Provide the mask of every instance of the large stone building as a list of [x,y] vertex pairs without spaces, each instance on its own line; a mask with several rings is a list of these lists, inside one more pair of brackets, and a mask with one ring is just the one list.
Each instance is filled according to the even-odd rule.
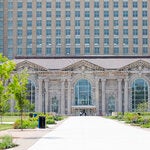
[[145,102],[149,102],[150,67],[148,57],[150,54],[150,0],[0,0],[0,53],[11,59],[15,59],[17,63],[17,72],[26,66],[29,70],[30,76],[28,87],[30,95],[29,98],[31,103],[35,103],[35,111],[39,111],[54,112],[62,114],[74,115],[78,115],[80,111],[85,111],[89,115],[105,115],[115,111],[119,112],[130,111],[136,111],[138,103]]
[[84,111],[89,115],[109,115],[113,112],[119,112],[136,111],[138,104],[144,102],[150,102],[150,94],[149,90],[150,84],[150,59],[104,59],[100,58],[88,59],[62,59],[56,58],[58,59],[17,59],[17,72],[24,68],[28,68],[30,74],[29,83],[30,95],[31,93],[30,99],[32,103],[35,103],[35,111],[40,112],[55,112],[60,114],[75,115],[79,115],[79,111]]

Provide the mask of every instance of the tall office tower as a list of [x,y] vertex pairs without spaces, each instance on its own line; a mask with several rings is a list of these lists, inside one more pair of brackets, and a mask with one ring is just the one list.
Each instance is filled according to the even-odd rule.
[[4,9],[3,4],[3,0],[0,0],[0,53],[4,52],[3,51],[3,34],[4,36],[3,31],[4,23],[3,25],[4,20],[3,22],[4,14]]
[[150,43],[149,39],[150,23],[150,0],[0,0],[0,52],[2,52],[12,60],[15,56],[84,56],[91,55],[98,56],[103,55],[108,56],[112,55],[123,56],[134,55],[141,56],[150,54]]

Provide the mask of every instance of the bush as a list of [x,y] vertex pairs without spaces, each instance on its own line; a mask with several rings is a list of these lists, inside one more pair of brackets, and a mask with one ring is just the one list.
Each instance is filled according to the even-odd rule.
[[0,149],[4,149],[11,148],[15,146],[17,146],[17,145],[13,143],[12,136],[6,135],[4,136],[3,136],[1,141],[0,144]]
[[47,119],[46,122],[48,124],[56,124],[55,120],[53,119]]
[[22,129],[20,128],[24,129],[31,128],[32,129],[37,127],[38,126],[38,122],[34,120],[23,120],[22,123],[22,128],[21,125],[21,120],[16,120],[16,121],[13,126],[15,130],[16,129]]
[[64,119],[63,116],[54,116],[54,120],[56,121],[60,121]]

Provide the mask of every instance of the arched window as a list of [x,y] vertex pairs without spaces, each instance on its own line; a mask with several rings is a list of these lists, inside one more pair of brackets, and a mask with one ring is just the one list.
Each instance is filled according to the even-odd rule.
[[148,102],[148,86],[147,82],[143,79],[138,79],[134,81],[132,85],[132,100],[131,104],[132,108],[131,108],[132,110],[130,111],[136,111],[138,104],[146,102]]
[[82,79],[78,81],[75,86],[75,105],[92,105],[91,90],[91,85],[89,81],[84,79]]
[[27,91],[28,93],[27,98],[30,102],[31,104],[35,104],[35,87],[34,83],[30,80],[29,79],[27,86]]

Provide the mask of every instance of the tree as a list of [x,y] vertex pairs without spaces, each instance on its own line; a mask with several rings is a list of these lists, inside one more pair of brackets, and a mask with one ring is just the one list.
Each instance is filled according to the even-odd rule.
[[10,98],[11,93],[9,89],[10,85],[11,75],[16,66],[14,61],[12,61],[5,57],[0,54],[0,107],[1,123],[2,121],[2,117],[3,113],[4,113],[9,110],[9,106],[10,106],[8,102],[8,101]]
[[27,89],[28,77],[27,70],[22,70],[24,71],[18,72],[15,74],[14,75],[12,79],[11,90],[13,94],[14,98],[14,99],[16,102],[16,109],[20,112],[21,122],[21,131],[22,129],[23,118],[22,118],[24,110],[28,107],[26,106],[29,106],[29,101],[27,99]]

